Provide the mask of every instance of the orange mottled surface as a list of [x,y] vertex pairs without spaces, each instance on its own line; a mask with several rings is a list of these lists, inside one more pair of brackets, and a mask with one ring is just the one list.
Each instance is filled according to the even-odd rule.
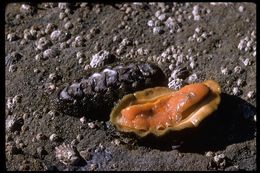
[[159,129],[164,129],[168,127],[172,126],[184,119],[188,116],[184,112],[194,105],[202,100],[209,93],[209,89],[206,85],[202,83],[196,84],[191,84],[184,87],[178,91],[170,94],[159,97],[155,100],[146,103],[135,105],[130,106],[122,110],[121,111],[121,117],[119,120],[119,124],[126,127],[131,128],[138,130]]

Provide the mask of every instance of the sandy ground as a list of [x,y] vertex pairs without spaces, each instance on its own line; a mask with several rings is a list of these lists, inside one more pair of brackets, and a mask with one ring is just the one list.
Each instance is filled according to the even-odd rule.
[[[151,3],[108,4],[67,4],[59,3],[31,4],[19,4],[13,3],[7,5],[5,13],[5,99],[6,107],[5,111],[6,127],[5,143],[6,163],[7,170],[256,170],[256,93],[256,5],[252,3]],[[134,60],[150,61],[158,65],[169,79],[168,87],[175,88],[187,84],[212,79],[218,81],[222,88],[221,103],[218,110],[196,130],[186,134],[187,138],[181,142],[181,147],[176,149],[175,139],[170,138],[166,141],[149,142],[121,135],[108,120],[102,121],[87,117],[84,121],[80,118],[63,114],[53,108],[51,101],[57,97],[57,92],[67,84],[76,79],[86,76],[96,70],[89,65],[93,56],[103,49],[117,56],[119,61]],[[77,164],[72,163],[73,158],[59,158],[54,149],[64,143],[73,145],[74,147],[63,148],[65,153],[71,152],[82,161]],[[187,68],[187,75],[174,75],[174,70],[180,68]]]

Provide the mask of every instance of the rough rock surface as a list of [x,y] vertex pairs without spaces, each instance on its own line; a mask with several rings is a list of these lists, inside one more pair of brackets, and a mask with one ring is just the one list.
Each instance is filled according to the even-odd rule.
[[[105,4],[79,3],[31,3],[27,4],[17,3],[9,3],[5,9],[5,88],[6,102],[5,120],[10,121],[14,115],[23,122],[19,124],[18,128],[7,122],[13,130],[6,131],[5,142],[6,166],[7,170],[137,170],[256,170],[256,24],[256,4],[251,3],[139,3]],[[211,119],[204,122],[196,132],[189,134],[194,138],[190,141],[185,141],[179,149],[171,139],[165,145],[161,143],[153,144],[145,141],[141,142],[134,138],[121,136],[108,121],[79,118],[65,115],[52,109],[50,101],[54,94],[66,84],[85,75],[89,71],[93,69],[90,64],[92,56],[104,50],[116,55],[119,61],[136,60],[151,61],[161,67],[167,76],[170,87],[177,88],[192,82],[200,82],[210,78],[219,82],[222,87],[222,101],[218,110]],[[55,148],[63,144],[74,146],[81,158],[77,165],[64,164],[55,154]],[[69,152],[65,158],[72,159]],[[175,69],[186,69],[179,71],[175,73]],[[59,138],[53,139],[56,134]]]

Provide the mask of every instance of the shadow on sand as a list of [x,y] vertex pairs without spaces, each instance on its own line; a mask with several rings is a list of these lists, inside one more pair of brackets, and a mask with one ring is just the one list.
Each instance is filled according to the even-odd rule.
[[172,135],[159,140],[152,137],[148,139],[138,141],[138,145],[144,146],[155,149],[166,150],[171,150],[177,148],[181,152],[190,152],[203,153],[206,151],[215,151],[223,149],[228,145],[232,144],[246,141],[254,138],[256,129],[256,124],[253,120],[253,117],[256,113],[256,108],[242,99],[238,97],[222,93],[221,98],[221,102],[217,111],[216,111],[207,119],[202,122],[198,128],[181,132],[181,133]]

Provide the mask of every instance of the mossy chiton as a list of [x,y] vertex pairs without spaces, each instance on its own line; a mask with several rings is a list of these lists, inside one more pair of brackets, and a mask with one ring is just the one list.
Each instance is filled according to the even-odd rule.
[[57,97],[54,102],[55,108],[59,111],[74,116],[92,116],[95,118],[100,118],[109,119],[109,113],[117,100],[127,94],[140,90],[151,87],[160,86],[164,86],[167,84],[167,80],[162,70],[157,66],[151,63],[145,62],[126,62],[124,63],[119,63],[100,69],[84,78],[79,79],[78,82],[73,82],[64,88],[59,92]]
[[203,120],[216,110],[220,102],[220,97],[221,89],[218,83],[212,80],[204,81],[206,82],[187,85],[177,91],[164,87],[159,87],[151,88],[136,92],[132,94],[129,94],[123,97],[112,111],[110,115],[110,121],[116,126],[119,131],[126,132],[132,132],[141,137],[144,137],[150,134],[157,136],[162,136],[170,131],[180,131],[189,128],[197,127],[200,123]]

